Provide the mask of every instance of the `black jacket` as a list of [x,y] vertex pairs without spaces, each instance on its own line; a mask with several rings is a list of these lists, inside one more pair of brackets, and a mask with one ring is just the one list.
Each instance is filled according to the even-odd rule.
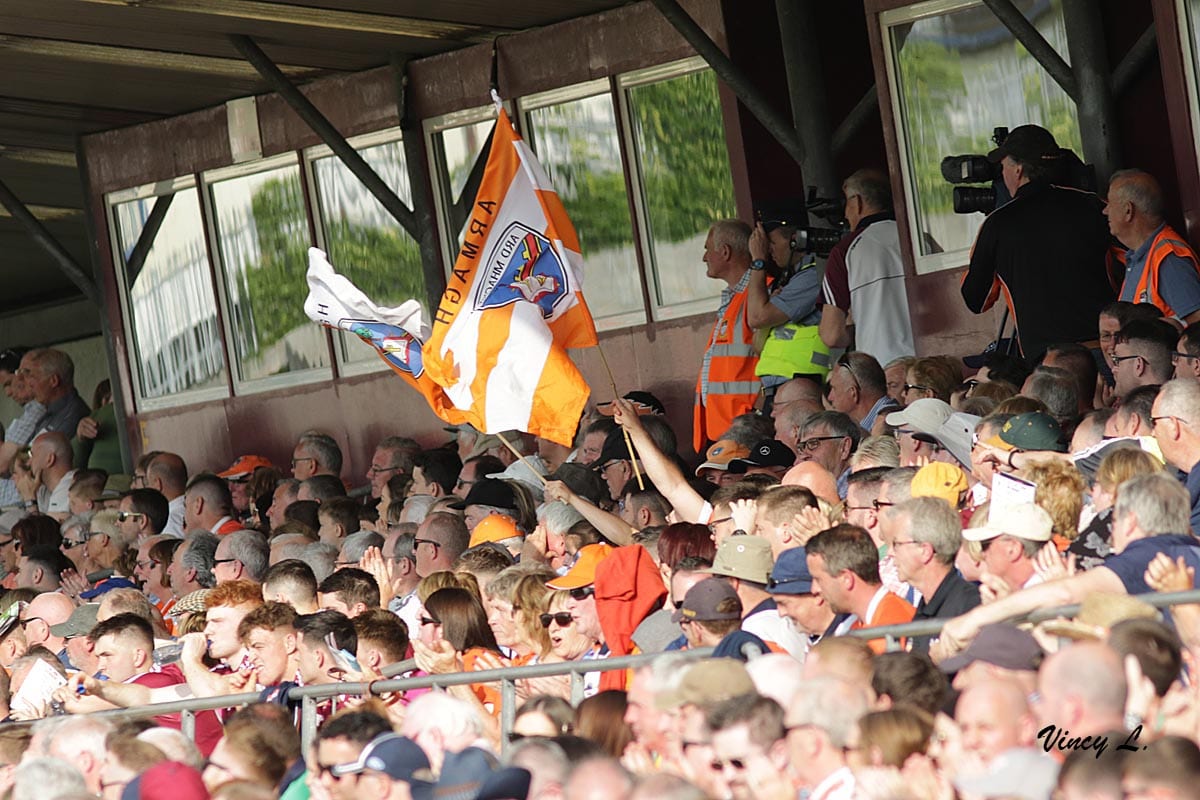
[[1013,200],[995,211],[982,223],[960,291],[968,307],[977,314],[987,310],[1005,290],[1009,296],[1023,354],[1032,364],[1050,344],[1096,340],[1098,334],[1097,323],[1100,310],[1116,298],[1107,278],[1106,267],[1111,238],[1100,200],[1094,194],[1038,182],[1022,185]]

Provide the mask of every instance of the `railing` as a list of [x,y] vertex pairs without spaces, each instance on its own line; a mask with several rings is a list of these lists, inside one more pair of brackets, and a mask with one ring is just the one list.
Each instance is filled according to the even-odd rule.
[[[294,688],[288,696],[301,701],[301,718],[300,729],[303,752],[307,753],[315,739],[317,727],[317,705],[320,701],[340,695],[371,696],[414,689],[433,689],[470,684],[499,682],[501,686],[501,743],[506,747],[514,719],[517,703],[516,682],[525,679],[568,675],[571,679],[571,703],[576,704],[583,698],[585,674],[623,670],[645,666],[660,658],[671,657],[684,661],[711,657],[712,648],[700,648],[668,653],[655,653],[590,660],[551,663],[520,667],[401,678],[387,678],[370,682],[341,682]],[[142,706],[93,712],[97,716],[119,721],[179,713],[181,717],[181,730],[190,739],[195,740],[195,713],[203,711],[238,707],[260,701],[260,692],[192,698]],[[410,660],[389,666],[385,671],[391,673],[415,669],[415,662]],[[15,726],[33,723],[9,723]]]
[[[887,650],[892,651],[900,649],[900,639],[916,636],[937,635],[950,618],[946,618],[924,620],[901,624],[863,628],[847,632],[847,636],[872,640],[883,638],[887,643]],[[1162,608],[1175,605],[1200,604],[1200,588],[1181,592],[1165,593],[1153,593],[1134,596],[1134,598],[1157,608]],[[1055,607],[1039,609],[1024,615],[1018,615],[1010,620],[1035,623],[1060,617],[1073,617],[1079,613],[1080,603]]]
[[[506,747],[517,707],[516,682],[532,678],[569,675],[571,679],[571,702],[576,705],[583,696],[585,674],[639,668],[664,657],[693,660],[711,656],[713,648],[700,648],[668,653],[656,653],[591,660],[542,664],[520,667],[413,677],[390,677],[370,682],[343,682],[295,688],[290,696],[301,701],[301,741],[306,753],[315,739],[317,724],[316,708],[319,701],[339,695],[371,696],[414,689],[428,689],[480,683],[501,683],[501,747]],[[202,698],[193,698],[130,708],[114,709],[93,713],[114,720],[129,720],[180,713],[182,732],[191,739],[195,739],[195,714],[200,711],[230,708],[258,702],[260,692]],[[897,625],[870,627],[849,632],[849,636],[867,639],[886,639],[889,650],[898,650],[900,638],[937,634],[948,619],[931,619]],[[1137,599],[1158,608],[1200,602],[1200,589],[1181,592],[1138,595]],[[1038,610],[1015,618],[1022,621],[1035,622],[1078,614],[1078,604]],[[385,667],[384,675],[391,676],[415,669],[412,659]],[[28,725],[33,723],[7,723],[12,726]]]

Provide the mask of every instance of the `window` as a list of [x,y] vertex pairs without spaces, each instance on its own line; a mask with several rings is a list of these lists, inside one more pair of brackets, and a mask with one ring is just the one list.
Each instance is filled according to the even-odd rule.
[[462,197],[468,178],[490,135],[497,115],[494,106],[489,106],[457,112],[426,122],[429,154],[439,216],[442,221],[442,244],[447,257],[447,271],[452,267],[462,242],[469,209],[475,197]]
[[619,79],[628,127],[629,148],[635,163],[635,201],[644,226],[644,258],[652,274],[651,292],[657,319],[711,311],[723,285],[704,277],[703,248],[708,229],[714,220],[736,216],[733,188],[715,76],[698,58],[678,64],[632,73]]
[[205,234],[197,189],[187,180],[116,193],[109,197],[114,249],[131,352],[130,361],[141,406],[155,407],[155,401],[179,394],[193,401],[227,396],[227,382],[216,305],[205,243]]
[[[312,167],[322,246],[334,267],[380,306],[395,306],[411,298],[426,303],[426,286],[419,245],[337,157],[321,148],[312,150]],[[393,131],[352,142],[369,165],[402,200],[411,207],[411,193],[402,144]],[[343,361],[364,364],[371,368],[385,368],[375,351],[353,336],[339,331],[336,335]]]
[[642,294],[615,109],[607,79],[570,89],[523,99],[521,105],[526,111],[528,138],[576,228],[584,260],[583,284],[588,305],[599,326],[612,328],[644,321]]
[[[227,325],[231,352],[237,363],[236,377],[240,383],[257,382],[253,389],[266,389],[312,379],[307,371],[330,367],[326,331],[305,316],[307,250],[311,242],[299,167],[292,155],[253,164],[254,173],[240,167],[208,175],[217,249],[223,267]],[[329,377],[327,368],[316,374]]]
[[[944,180],[939,167],[944,156],[972,153],[985,154],[995,146],[990,140],[994,128],[1036,123],[1052,131],[1060,146],[1082,151],[1076,105],[994,15],[979,2],[937,0],[882,13],[885,46],[889,48],[888,69],[899,139],[917,271],[924,272],[962,266],[984,217],[981,213],[955,214],[952,204],[953,186]],[[1060,0],[1019,0],[1015,3],[1063,58],[1067,58],[1066,34]]]
[[1200,146],[1200,93],[1200,42],[1200,0],[1178,0],[1177,14],[1179,22],[1179,28],[1184,54],[1189,103],[1192,122],[1193,135]]

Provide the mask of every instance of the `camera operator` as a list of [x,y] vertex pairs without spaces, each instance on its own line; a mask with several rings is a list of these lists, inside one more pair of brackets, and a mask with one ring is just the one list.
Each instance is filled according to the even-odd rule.
[[751,261],[746,312],[749,325],[756,331],[765,332],[756,372],[762,382],[766,399],[764,413],[768,412],[776,387],[795,376],[811,376],[821,384],[830,367],[829,349],[821,342],[818,329],[820,314],[816,307],[820,292],[822,273],[811,256],[793,247],[793,238],[798,228],[783,220],[768,220],[757,225],[749,240]]
[[1114,299],[1106,274],[1106,258],[1111,242],[1100,199],[1091,193],[1053,185],[1051,181],[1059,166],[1060,150],[1051,133],[1038,125],[1024,125],[1012,130],[1002,144],[988,154],[989,161],[1001,164],[1003,181],[1013,199],[990,214],[980,228],[960,290],[967,307],[976,314],[989,310],[1002,291],[1015,321],[1022,355],[1033,364],[1050,344],[1094,341],[1099,311]]
[[855,325],[853,339],[856,349],[874,356],[882,365],[915,352],[898,230],[893,210],[890,180],[883,172],[863,169],[853,173],[844,183],[845,215],[852,232],[839,241],[828,257],[823,285],[823,307],[819,330],[822,341],[829,347],[848,347],[852,340],[848,319],[852,313]]
[[1153,176],[1141,170],[1131,169],[1117,172],[1111,177],[1105,211],[1111,232],[1128,250],[1124,255],[1125,272],[1119,300],[1135,303],[1151,303],[1160,309],[1166,317],[1179,319],[1186,325],[1200,320],[1200,267],[1195,252],[1177,232],[1165,222],[1161,187]]

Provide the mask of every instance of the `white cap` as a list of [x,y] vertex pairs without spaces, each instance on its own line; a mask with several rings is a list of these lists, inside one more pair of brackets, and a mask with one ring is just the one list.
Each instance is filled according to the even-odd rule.
[[971,468],[970,456],[972,447],[972,437],[976,427],[981,418],[975,415],[958,412],[954,412],[947,419],[933,435],[939,443],[953,455],[968,472]]
[[934,436],[952,414],[952,407],[947,403],[937,398],[923,398],[915,401],[902,410],[888,414],[886,418],[887,424],[894,427],[908,426],[919,432]]
[[1048,513],[1040,507],[1032,503],[1019,503],[1007,508],[990,508],[987,525],[979,528],[969,528],[962,531],[962,538],[968,541],[985,541],[1003,535],[1007,535],[1033,542],[1046,542],[1051,539],[1053,523]]

